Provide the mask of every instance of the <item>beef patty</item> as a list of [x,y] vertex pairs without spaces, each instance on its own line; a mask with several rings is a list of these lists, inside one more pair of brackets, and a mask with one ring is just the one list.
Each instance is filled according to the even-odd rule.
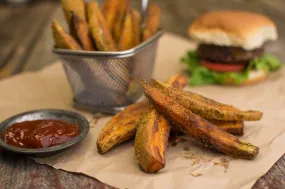
[[214,62],[225,63],[238,63],[238,64],[242,63],[246,64],[247,63],[251,60],[262,55],[264,52],[264,48],[262,47],[254,49],[249,51],[243,49],[239,47],[231,47],[221,46],[209,44],[200,44],[197,51],[198,55],[199,58],[212,61]]

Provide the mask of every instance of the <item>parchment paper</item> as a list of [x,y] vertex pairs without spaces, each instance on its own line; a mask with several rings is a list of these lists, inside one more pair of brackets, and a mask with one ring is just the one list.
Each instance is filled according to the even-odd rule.
[[[242,138],[260,147],[260,152],[254,160],[244,160],[234,159],[205,148],[191,140],[183,140],[175,146],[169,145],[166,154],[167,163],[165,168],[156,174],[145,174],[139,168],[135,160],[133,142],[122,145],[103,156],[97,153],[96,142],[98,133],[110,119],[110,116],[98,119],[98,115],[82,112],[90,122],[91,126],[90,133],[80,144],[63,153],[44,159],[36,159],[36,161],[69,171],[84,173],[116,187],[123,188],[152,189],[192,188],[196,189],[215,188],[223,189],[250,188],[258,178],[267,172],[270,168],[284,153],[285,132],[285,69],[273,75],[268,81],[253,86],[237,87],[207,86],[191,88],[187,86],[186,90],[194,91],[219,101],[232,104],[243,109],[256,109],[264,112],[263,120],[256,122],[246,122],[245,129],[245,134]],[[0,117],[1,121],[13,115],[24,111],[42,108],[57,108],[73,110],[72,105],[72,93],[60,63],[57,63],[38,72],[18,75],[0,82]],[[163,81],[173,74],[182,72],[184,65],[179,64],[180,56],[195,45],[184,39],[166,33],[161,39],[155,68],[154,77]]]

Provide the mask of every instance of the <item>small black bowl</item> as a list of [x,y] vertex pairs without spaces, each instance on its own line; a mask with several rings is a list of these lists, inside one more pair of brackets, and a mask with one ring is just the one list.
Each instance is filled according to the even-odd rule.
[[0,146],[9,151],[10,151],[31,156],[42,157],[53,155],[66,149],[71,147],[79,142],[88,134],[89,130],[89,122],[81,115],[77,113],[69,111],[64,110],[50,109],[45,109],[43,110],[38,110],[26,112],[13,116],[4,121],[0,125],[0,133],[4,132],[8,127],[16,123],[27,121],[40,120],[40,119],[59,120],[69,124],[75,124],[79,126],[79,134],[70,141],[51,147],[35,149],[29,148],[22,148],[7,144],[0,136]]

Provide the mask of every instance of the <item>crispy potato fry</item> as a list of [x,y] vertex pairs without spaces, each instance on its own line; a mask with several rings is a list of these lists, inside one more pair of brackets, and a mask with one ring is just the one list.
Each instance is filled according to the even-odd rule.
[[92,1],[87,4],[87,10],[89,23],[89,28],[92,36],[95,42],[96,47],[100,50],[103,51],[115,51],[117,50],[114,43],[113,39],[107,24],[99,8],[97,3],[94,1]]
[[138,126],[135,139],[135,152],[136,158],[139,164],[143,171],[149,173],[153,173],[157,172],[165,166],[165,153],[168,142],[168,140],[170,129],[170,124],[155,108],[151,108],[149,112],[143,117]]
[[131,11],[128,11],[126,15],[126,17],[124,21],[123,28],[122,30],[120,39],[118,45],[119,50],[126,50],[130,49],[135,46],[134,40],[133,25],[132,19],[132,15]]
[[249,143],[240,140],[234,136],[226,132],[197,115],[193,113],[177,102],[177,99],[173,98],[163,91],[154,86],[152,83],[148,83],[144,81],[142,84],[144,88],[146,96],[156,109],[172,122],[177,125],[188,135],[196,140],[200,142],[205,146],[216,150],[233,157],[247,159],[251,159],[255,157],[259,152],[259,148]]
[[75,34],[77,40],[80,44],[84,50],[91,50],[89,51],[95,50],[93,43],[93,42],[90,35],[89,34],[89,30],[87,22],[81,18],[74,12],[72,12],[72,22],[71,24]]
[[52,26],[53,36],[55,42],[55,46],[58,48],[66,49],[77,50],[82,50],[80,46],[73,37],[64,31],[62,27],[59,23],[59,22],[55,20],[52,22]]
[[138,10],[133,9],[132,12],[132,20],[134,40],[134,45],[136,46],[140,44],[141,40],[141,16]]
[[[109,121],[105,127],[100,133],[97,140],[97,148],[99,153],[103,154],[107,152],[116,146],[124,142],[129,140],[135,136],[136,129],[138,124],[141,119],[149,109],[149,104],[147,101],[143,101],[131,105],[127,107],[122,111],[116,115]],[[168,80],[169,84],[171,85],[175,83],[175,86],[179,86],[181,90],[186,84],[186,79],[179,75],[175,75]],[[178,84],[179,81],[182,84]]]
[[168,95],[175,99],[182,104],[185,108],[190,110],[194,113],[206,119],[210,119],[230,121],[254,121],[262,119],[262,112],[250,110],[248,111],[243,111],[236,108],[230,105],[220,103],[197,94],[190,92],[183,92],[171,87],[169,87],[155,80],[152,80],[152,83],[158,88]]
[[236,135],[240,136],[244,134],[244,122],[242,121],[229,121],[213,120],[206,120],[213,124],[217,126],[228,133],[235,135]]
[[160,23],[161,10],[160,9],[156,4],[152,4],[148,9],[147,15],[145,23],[145,26],[143,32],[143,41],[147,40],[149,38],[154,35],[157,31],[159,27]]
[[114,26],[116,17],[117,15],[118,9],[120,5],[120,0],[104,0],[102,11],[103,14],[106,20],[108,26],[111,32],[112,31],[113,31]]
[[61,0],[62,7],[66,18],[66,20],[69,26],[70,30],[70,32],[72,35],[75,34],[72,26],[72,15],[71,13],[72,11],[76,13],[79,17],[85,21],[86,21],[86,17],[85,6],[84,0]]
[[116,42],[120,42],[118,41],[120,40],[123,27],[126,14],[126,12],[129,6],[129,0],[120,0],[120,4],[119,5],[118,10],[115,21],[115,25],[113,27],[113,33],[112,31],[115,40]]

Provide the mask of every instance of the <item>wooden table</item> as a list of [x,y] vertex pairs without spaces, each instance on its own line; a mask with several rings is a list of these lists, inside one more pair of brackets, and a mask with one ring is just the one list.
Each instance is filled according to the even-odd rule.
[[[51,52],[53,44],[50,28],[51,19],[55,17],[61,22],[65,22],[59,5],[59,1],[36,1],[36,3],[20,6],[14,6],[0,5],[0,23],[1,27],[0,34],[0,79],[22,72],[37,70],[58,59]],[[190,22],[199,15],[210,10],[225,9],[240,9],[253,11],[265,14],[274,20],[278,27],[280,37],[277,43],[267,45],[269,51],[277,55],[284,61],[285,57],[284,48],[285,50],[285,2],[282,0],[198,0],[156,0],[163,10],[162,27],[168,31],[182,36],[187,37],[187,29]],[[6,189],[15,188],[39,188],[43,189],[48,188],[67,188],[71,189],[75,188],[112,188],[93,178],[77,173],[69,173],[62,170],[57,170],[46,165],[40,165],[31,160],[21,156],[4,152],[0,150],[0,188]],[[283,155],[275,165],[262,177],[257,181],[253,187],[254,189],[263,188],[285,188],[285,155]],[[135,6],[139,4],[134,1]]]

